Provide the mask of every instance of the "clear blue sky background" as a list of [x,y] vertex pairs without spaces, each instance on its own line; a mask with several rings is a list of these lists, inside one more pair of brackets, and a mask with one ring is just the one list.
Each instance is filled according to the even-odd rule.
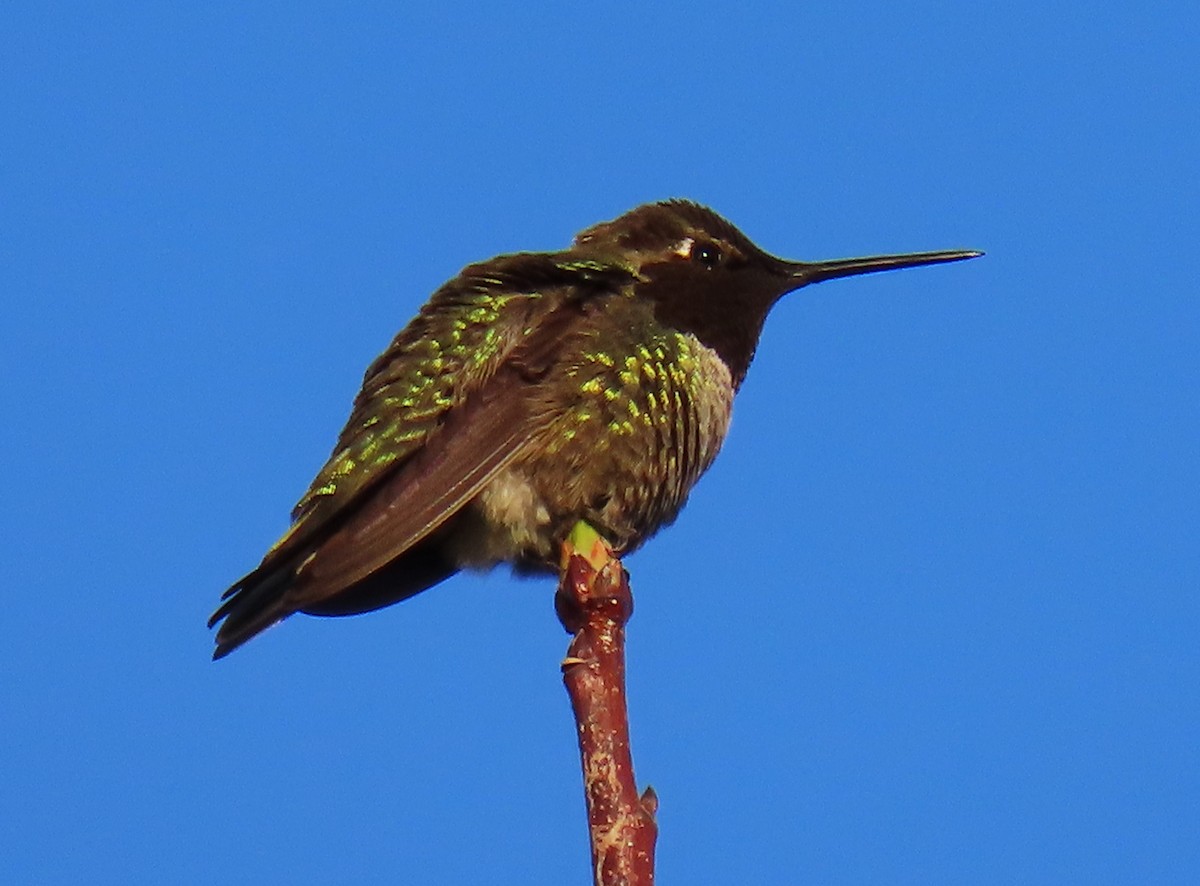
[[557,667],[567,641],[552,612],[552,582],[466,575],[381,614],[337,621],[296,617],[215,666],[205,620],[226,585],[256,563],[332,445],[366,366],[434,288],[468,262],[512,250],[560,248],[581,228],[651,199],[683,195],[713,205],[769,250],[800,259],[963,246],[988,250],[973,263],[830,283],[795,294],[772,315],[724,452],[677,524],[629,561],[639,606],[629,634],[629,674],[637,774],[661,794],[659,872],[662,883],[1200,883],[1198,449],[1200,30],[1194,4],[864,4],[414,5],[409,4],[9,4],[0,33],[0,442],[4,637],[0,650],[0,875],[4,883],[587,883],[587,847],[574,734]]

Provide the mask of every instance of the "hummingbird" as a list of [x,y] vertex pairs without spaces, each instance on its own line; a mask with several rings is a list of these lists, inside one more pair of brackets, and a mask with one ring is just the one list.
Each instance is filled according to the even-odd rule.
[[620,556],[632,551],[677,517],[694,485],[712,463],[726,437],[734,398],[753,359],[766,317],[779,298],[804,286],[846,276],[964,260],[983,253],[961,250],[886,255],[815,262],[788,261],[768,254],[722,216],[694,202],[676,199],[644,205],[580,232],[565,251],[506,254],[470,266],[439,288],[369,368],[332,454],[295,507],[290,527],[254,569],[227,589],[208,627],[220,624],[213,658],[218,660],[273,624],[297,612],[325,616],[358,614],[400,602],[465,569],[485,569],[508,562],[518,574],[557,572],[559,547],[577,521],[587,521]]

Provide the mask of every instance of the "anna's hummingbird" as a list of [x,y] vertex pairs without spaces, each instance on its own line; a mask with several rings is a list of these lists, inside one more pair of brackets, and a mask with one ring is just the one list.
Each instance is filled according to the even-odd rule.
[[559,546],[577,520],[589,522],[620,555],[630,552],[676,518],[692,487],[713,461],[727,433],[732,402],[751,363],[766,316],[780,297],[807,284],[844,276],[973,258],[979,251],[946,251],[806,263],[781,260],[763,251],[723,217],[692,202],[675,200],[645,205],[586,230],[564,252],[507,254],[470,266],[440,288],[369,369],[332,455],[292,512],[292,525],[255,569],[228,589],[209,626],[221,622],[214,659],[222,657],[272,624],[298,611],[318,615],[358,614],[404,600],[465,568],[487,568],[506,561],[521,571],[556,571]]

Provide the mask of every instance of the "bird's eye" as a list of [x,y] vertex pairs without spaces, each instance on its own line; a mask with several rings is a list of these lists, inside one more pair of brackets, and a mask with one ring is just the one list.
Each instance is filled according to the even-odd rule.
[[696,243],[691,250],[691,258],[705,267],[709,269],[716,267],[721,261],[721,254],[720,250],[716,245],[709,243]]

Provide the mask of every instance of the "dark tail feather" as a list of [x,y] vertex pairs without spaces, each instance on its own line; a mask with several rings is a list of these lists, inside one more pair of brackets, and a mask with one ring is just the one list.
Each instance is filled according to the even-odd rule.
[[222,598],[225,602],[214,612],[208,623],[209,629],[222,622],[216,636],[216,648],[213,655],[213,661],[222,658],[270,626],[292,614],[296,607],[288,605],[286,592],[294,577],[294,568],[289,564],[283,567],[275,567],[261,574],[258,570],[247,575],[225,592]]
[[215,660],[222,658],[267,628],[298,611],[313,615],[340,616],[364,613],[405,600],[453,575],[459,568],[447,560],[436,544],[423,543],[410,550],[383,569],[348,587],[321,591],[311,587],[303,587],[303,577],[297,578],[298,565],[295,559],[251,572],[223,594],[224,602],[207,623],[210,628],[221,622],[216,638]]

